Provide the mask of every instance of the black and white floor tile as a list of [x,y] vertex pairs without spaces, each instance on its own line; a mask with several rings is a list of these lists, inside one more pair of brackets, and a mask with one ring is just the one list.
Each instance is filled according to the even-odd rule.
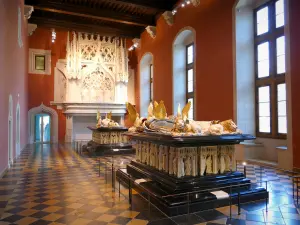
[[[134,156],[104,157],[100,159],[100,177],[99,173],[99,159],[76,154],[69,145],[49,144],[28,146],[0,181],[0,225],[16,224],[27,225],[69,224],[74,225],[115,225],[119,224],[138,225],[176,225],[199,224],[203,225],[228,224],[254,225],[267,224],[273,224],[300,225],[300,213],[293,197],[293,186],[290,178],[291,174],[286,174],[273,169],[268,169],[255,165],[246,165],[247,177],[251,179],[253,183],[260,182],[268,188],[270,195],[267,212],[265,206],[265,201],[242,204],[240,216],[236,206],[231,206],[232,217],[230,220],[230,207],[225,207],[207,211],[169,218],[157,209],[149,204],[135,192],[131,206],[128,202],[128,190],[121,186],[121,195],[111,187],[111,173],[103,172],[111,170],[112,161],[117,168],[124,167]],[[244,166],[239,165],[238,170],[244,171]],[[295,197],[297,192],[294,190]]]

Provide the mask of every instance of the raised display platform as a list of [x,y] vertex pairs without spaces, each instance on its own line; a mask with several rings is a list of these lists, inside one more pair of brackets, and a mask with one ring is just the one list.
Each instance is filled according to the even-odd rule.
[[[234,157],[234,144],[238,144],[241,141],[255,139],[250,135],[233,135],[211,136],[175,137],[164,135],[159,135],[152,133],[127,133],[130,138],[137,141],[136,154],[136,160],[127,165],[127,169],[117,170],[117,178],[127,184],[131,181],[132,185],[141,194],[147,197],[149,192],[151,202],[168,215],[172,216],[214,208],[229,205],[230,201],[237,203],[239,195],[240,203],[259,200],[268,198],[268,193],[264,188],[253,184],[245,177],[243,173],[236,171],[236,167]],[[211,193],[215,191],[224,191],[229,197],[221,197]]]

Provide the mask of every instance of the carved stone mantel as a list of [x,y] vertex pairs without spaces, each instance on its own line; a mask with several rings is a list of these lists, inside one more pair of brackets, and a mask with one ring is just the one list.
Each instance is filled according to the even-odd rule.
[[95,126],[97,122],[96,117],[97,111],[99,111],[103,119],[105,114],[111,112],[113,119],[121,125],[123,125],[124,117],[126,110],[126,104],[110,103],[88,103],[80,102],[82,103],[76,102],[57,102],[53,101],[49,103],[57,107],[57,109],[61,109],[66,116],[66,125],[65,142],[71,142],[75,140],[92,140],[92,132],[86,127],[91,126]]
[[49,104],[54,105],[56,105],[58,109],[62,109],[64,114],[68,116],[80,116],[95,115],[95,117],[98,110],[102,115],[111,112],[113,116],[123,116],[126,112],[126,105],[124,104],[110,103],[89,103],[69,102],[55,102],[53,101]]

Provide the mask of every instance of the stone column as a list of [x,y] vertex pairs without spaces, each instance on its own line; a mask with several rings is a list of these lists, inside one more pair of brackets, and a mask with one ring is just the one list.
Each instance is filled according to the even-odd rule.
[[67,116],[66,119],[66,127],[65,142],[72,142],[74,141],[73,132],[73,116]]

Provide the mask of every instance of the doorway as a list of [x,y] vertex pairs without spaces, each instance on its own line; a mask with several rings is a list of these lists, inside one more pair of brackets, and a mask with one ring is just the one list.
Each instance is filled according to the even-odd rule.
[[14,151],[13,144],[13,102],[12,95],[9,95],[9,106],[8,123],[8,168],[10,168],[12,166],[13,162],[13,149]]
[[35,142],[38,143],[45,143],[50,142],[50,137],[51,129],[50,131],[51,125],[51,120],[50,115],[46,114],[36,114],[35,117]]

